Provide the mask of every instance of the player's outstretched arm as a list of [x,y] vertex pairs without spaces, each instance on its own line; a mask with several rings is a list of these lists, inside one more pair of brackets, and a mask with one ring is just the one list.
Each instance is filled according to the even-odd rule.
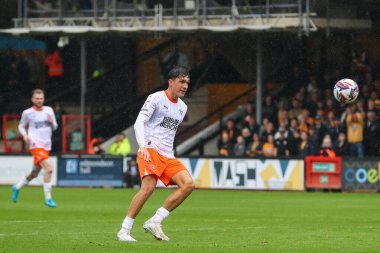
[[28,136],[26,127],[28,123],[26,114],[24,113],[26,112],[23,112],[18,127],[19,133],[22,135],[25,142],[26,143],[28,144],[29,142],[29,138]]
[[56,130],[58,127],[58,123],[57,123],[55,115],[53,110],[51,110],[51,113],[48,113],[48,118],[49,122],[51,125],[53,130]]
[[[143,154],[142,148],[144,148],[146,144],[144,127],[145,129],[145,124],[152,116],[155,110],[156,106],[155,102],[156,98],[156,96],[152,95],[148,96],[148,97],[139,113],[139,114],[134,125],[134,128],[137,142],[140,148],[141,154]],[[149,152],[145,149],[144,153],[145,155],[144,160],[148,159],[150,160]]]
[[148,121],[149,117],[147,115],[140,113],[138,116],[136,121],[134,125],[134,128],[137,142],[140,148],[140,154],[144,160],[149,162],[150,160],[150,155],[146,147],[145,148],[146,143],[144,133],[145,122]]

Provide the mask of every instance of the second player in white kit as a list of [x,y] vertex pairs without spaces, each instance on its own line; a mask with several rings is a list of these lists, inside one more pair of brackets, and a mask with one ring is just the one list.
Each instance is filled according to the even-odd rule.
[[13,193],[12,197],[13,203],[17,202],[20,189],[25,185],[26,185],[33,179],[37,177],[41,169],[44,169],[44,181],[43,186],[45,197],[45,204],[50,207],[56,207],[56,203],[52,200],[51,191],[52,186],[51,184],[52,164],[49,157],[52,143],[51,141],[52,131],[57,129],[58,125],[52,108],[47,106],[43,106],[44,100],[44,93],[40,88],[33,91],[32,100],[33,106],[23,112],[19,125],[19,132],[23,137],[24,141],[29,145],[29,149],[33,156],[33,167],[31,173],[27,176],[23,178],[16,184],[12,188]]

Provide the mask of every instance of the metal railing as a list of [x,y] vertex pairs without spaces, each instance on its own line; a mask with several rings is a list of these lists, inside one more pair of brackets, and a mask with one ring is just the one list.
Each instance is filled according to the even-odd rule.
[[103,21],[109,21],[135,17],[140,23],[149,20],[153,20],[156,26],[160,26],[165,19],[175,20],[176,25],[188,18],[196,19],[199,25],[203,25],[211,18],[226,18],[230,19],[231,24],[238,23],[240,18],[256,16],[255,17],[267,18],[279,16],[301,16],[309,6],[309,1],[295,0],[278,1],[270,0],[266,0],[259,4],[251,4],[237,5],[235,0],[231,0],[230,5],[219,5],[217,1],[197,0],[182,0],[184,1],[173,0],[173,4],[169,6],[164,6],[160,3],[153,6],[148,6],[145,0],[135,1],[107,0],[101,1],[97,0],[93,0],[91,5],[81,6],[75,1],[70,1],[70,4],[62,0],[41,1],[33,0],[18,0],[18,17],[14,19],[15,27],[28,27],[28,20],[49,20],[58,24],[67,20],[84,22],[89,19]]
[[198,139],[184,154],[188,154],[195,150],[198,150],[200,155],[203,155],[204,149],[204,144],[213,138],[220,133],[223,128],[223,119],[225,115],[225,111],[232,109],[236,110],[236,106],[238,101],[245,98],[249,101],[252,101],[255,97],[256,85],[228,101],[224,104],[220,106],[212,112],[208,114],[191,125],[183,128],[179,130],[175,140],[175,146],[192,136],[196,135],[198,133],[203,130],[214,122],[219,120],[219,129],[213,133],[203,138]]

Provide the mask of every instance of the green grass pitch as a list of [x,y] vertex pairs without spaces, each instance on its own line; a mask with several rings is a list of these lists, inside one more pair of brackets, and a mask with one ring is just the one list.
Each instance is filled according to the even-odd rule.
[[43,205],[43,193],[41,187],[26,187],[21,190],[18,204],[11,203],[11,187],[0,187],[0,253],[45,252],[133,252],[174,253],[197,252],[201,253],[216,252],[364,252],[380,252],[380,194],[374,194],[282,192],[196,190],[184,204],[174,211],[163,224],[164,231],[172,240],[168,242],[156,241],[153,237],[143,231],[142,224],[161,204],[164,199],[173,190],[157,190],[146,204],[136,221],[132,234],[138,243],[124,243],[115,240],[116,234],[125,215],[129,202],[136,190],[119,189],[53,188],[53,196],[58,205],[57,209],[51,209]]

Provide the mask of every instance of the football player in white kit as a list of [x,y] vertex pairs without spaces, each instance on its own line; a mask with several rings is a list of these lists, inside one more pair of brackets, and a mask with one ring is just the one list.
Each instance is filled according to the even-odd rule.
[[174,192],[170,194],[163,204],[150,219],[144,223],[143,228],[154,236],[158,240],[169,240],[162,230],[161,222],[190,195],[195,186],[192,178],[188,171],[182,163],[174,157],[173,144],[176,131],[179,125],[183,120],[187,110],[187,107],[181,99],[187,91],[190,80],[189,71],[183,67],[175,67],[169,72],[168,89],[149,95],[138,116],[134,126],[137,141],[139,145],[138,158],[137,156],[139,170],[142,181],[141,188],[131,201],[127,214],[117,235],[117,240],[129,242],[134,242],[136,241],[130,234],[135,218],[153,192],[159,179],[166,185],[177,185],[178,187]]
[[23,111],[21,119],[18,126],[19,132],[23,137],[24,140],[29,146],[30,151],[34,158],[32,171],[28,176],[23,178],[16,184],[12,188],[13,193],[12,197],[13,203],[17,202],[20,189],[25,185],[26,185],[33,179],[37,177],[42,168],[44,171],[44,179],[43,188],[45,195],[45,205],[52,207],[56,207],[56,203],[52,200],[51,193],[51,184],[52,164],[49,158],[49,153],[51,149],[51,141],[52,131],[57,129],[58,127],[54,112],[52,108],[44,105],[44,91],[40,89],[35,89],[32,94],[32,99],[33,107]]

